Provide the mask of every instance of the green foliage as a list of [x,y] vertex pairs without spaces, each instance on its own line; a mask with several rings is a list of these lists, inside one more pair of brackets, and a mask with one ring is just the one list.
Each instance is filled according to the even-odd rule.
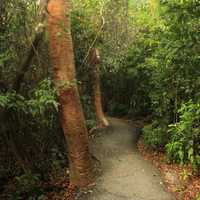
[[[72,33],[75,50],[75,58],[77,74],[77,77],[79,81],[79,90],[85,116],[86,116],[87,124],[88,128],[92,128],[93,125],[95,125],[95,115],[93,102],[92,95],[92,86],[91,67],[94,67],[88,65],[89,50],[94,47],[92,46],[96,37],[96,33],[98,26],[98,16],[94,16],[94,9],[96,9],[96,12],[99,12],[99,3],[94,6],[92,3],[94,1],[84,1],[86,2],[74,1],[74,8],[71,14],[72,26]],[[92,20],[92,16],[95,20],[95,24]],[[99,39],[97,37],[97,44]]]
[[51,107],[56,110],[58,110],[58,104],[56,98],[56,91],[52,86],[52,84],[50,80],[46,79],[39,84],[38,88],[34,89],[35,90],[31,92],[33,98],[31,99],[27,99],[21,95],[16,93],[15,91],[9,92],[4,93],[0,95],[0,106],[5,109],[10,109],[14,111],[21,111],[25,113],[30,113],[35,117],[36,115],[40,115],[44,114],[46,109]]
[[163,123],[159,122],[156,121],[150,125],[145,126],[143,130],[143,135],[145,144],[146,144],[155,149],[163,149],[164,146],[168,143],[169,139],[169,135],[167,131],[167,126],[165,125],[164,127]]
[[[199,74],[200,72],[197,67],[199,60],[199,50],[195,47],[199,42],[198,26],[200,28],[199,15],[199,6],[196,2],[192,1],[183,2],[179,1],[166,1],[162,6],[162,26],[157,26],[153,32],[156,35],[153,37],[156,48],[151,56],[146,59],[145,66],[152,69],[150,82],[152,83],[152,89],[149,95],[151,101],[152,109],[155,118],[164,118],[168,121],[167,124],[171,124],[169,129],[161,129],[167,134],[169,131],[170,139],[166,146],[168,157],[172,160],[182,164],[190,162],[194,167],[195,169],[199,168],[199,133],[198,121],[199,105],[191,102],[187,103],[189,99],[197,100],[199,96]],[[156,136],[159,141],[161,136]]]
[[30,112],[33,116],[40,115],[44,116],[46,110],[50,110],[55,109],[53,110],[58,111],[58,103],[56,98],[57,94],[55,88],[52,87],[52,84],[50,80],[48,78],[40,83],[38,88],[36,88],[33,92],[33,96],[34,98],[27,101],[27,110],[30,110]]
[[200,191],[197,195],[196,200],[200,200]]
[[81,98],[82,103],[84,112],[85,114],[86,120],[86,124],[88,128],[89,129],[94,128],[92,127],[96,126],[96,117],[94,109],[94,106],[92,100],[93,100],[90,94],[91,93],[87,91],[88,93],[89,94],[82,95]]
[[196,170],[200,167],[200,154],[199,156],[200,148],[200,114],[200,103],[194,103],[190,101],[187,103],[182,105],[181,109],[179,111],[180,117],[180,121],[176,123],[169,126],[169,130],[171,134],[171,138],[170,142],[166,145],[167,153],[169,158],[174,161],[182,164],[190,162]]
[[[58,122],[58,110],[57,93],[51,83],[50,79],[45,79],[39,83],[37,87],[32,90],[30,90],[28,96],[23,96],[20,94],[18,94],[14,91],[9,91],[5,93],[0,93],[0,109],[7,111],[7,120],[1,130],[4,136],[8,130],[10,134],[12,134],[15,140],[20,141],[20,148],[23,149],[23,154],[28,162],[30,167],[42,173],[43,171],[50,172],[51,168],[51,163],[53,159],[53,154],[52,156],[51,151],[54,147],[58,151],[62,151],[63,157],[65,152],[64,150],[64,137],[62,134],[61,129]],[[2,160],[0,160],[3,166],[7,163]],[[4,159],[6,160],[6,154]],[[8,173],[14,173],[14,171]],[[65,159],[66,162],[66,156]]]
[[[144,128],[144,142],[153,148],[163,150],[165,146],[170,159],[181,164],[190,163],[198,170],[200,164],[199,151],[200,135],[199,118],[200,108],[198,100],[200,96],[200,70],[199,66],[200,40],[200,9],[199,2],[191,0],[185,1],[178,0],[160,1],[159,7],[151,7],[148,1],[129,1],[129,10],[125,1],[93,0],[73,0],[71,17],[72,21],[72,32],[77,70],[78,84],[88,127],[91,128],[96,125],[94,108],[92,96],[92,78],[91,67],[88,62],[89,50],[94,47],[100,49],[101,59],[101,75],[104,109],[108,114],[115,116],[125,116],[134,117],[152,114],[154,122]],[[59,105],[56,98],[56,92],[50,80],[52,73],[47,54],[47,43],[43,42],[25,75],[20,92],[13,91],[13,83],[21,69],[21,65],[31,45],[38,19],[36,1],[28,0],[7,0],[0,8],[0,18],[1,22],[0,31],[0,79],[7,88],[0,88],[0,112],[9,112],[6,120],[0,118],[3,122],[0,128],[0,150],[3,149],[4,155],[0,157],[1,171],[9,176],[17,175],[14,169],[18,163],[13,156],[11,145],[9,142],[8,135],[19,145],[23,152],[22,160],[27,162],[34,170],[41,174],[51,171],[52,175],[56,174],[66,163],[66,157],[64,137],[59,125],[58,112]],[[21,199],[20,195],[25,192],[29,193],[30,199],[38,199],[34,192],[41,194],[38,190],[38,175],[26,174],[18,177],[19,193],[12,199]]]
[[189,1],[183,4],[178,1],[171,1],[164,4],[164,9],[162,17],[164,25],[155,29],[157,33],[156,39],[158,44],[155,51],[151,57],[147,59],[147,64],[153,69],[152,78],[151,80],[154,86],[150,95],[153,107],[153,109],[157,115],[164,116],[170,119],[176,120],[176,114],[178,109],[184,101],[188,101],[190,97],[198,96],[199,78],[200,71],[196,68],[199,59],[199,50],[197,50],[196,45],[199,40],[198,27],[200,26],[199,19],[199,8],[193,1]]
[[40,188],[40,180],[39,175],[35,174],[30,173],[32,172],[28,172],[25,174],[15,178],[16,179],[17,193],[20,194],[27,193],[25,194],[29,197],[28,198],[36,196],[40,196],[42,192]]
[[[153,115],[154,120],[153,124],[144,128],[144,135],[145,143],[153,147],[158,149],[166,144],[166,148],[168,156],[171,160],[182,164],[191,163],[195,169],[199,169],[199,152],[200,136],[199,134],[200,128],[198,124],[199,118],[199,89],[200,83],[199,78],[200,72],[198,67],[199,63],[199,49],[198,47],[200,39],[199,29],[200,25],[199,16],[200,7],[197,1],[174,1],[162,1],[160,4],[160,16],[152,21],[148,20],[148,15],[145,10],[141,11],[137,21],[136,21],[140,27],[137,37],[137,41],[132,46],[133,50],[125,61],[126,66],[134,66],[134,70],[130,68],[130,73],[140,80],[136,83],[139,88],[143,87],[143,94],[142,96]],[[141,69],[142,73],[148,73],[148,77],[142,78],[141,74],[136,74],[137,69]],[[141,95],[134,95],[135,102]]]
[[27,48],[29,48],[31,44],[31,40],[34,35],[34,27],[38,24],[37,15],[37,9],[36,2],[31,0],[24,1],[22,0],[10,0],[6,1],[2,1],[1,8],[0,18],[1,22],[0,35],[0,44],[1,42],[0,51],[0,80],[10,84],[11,80],[12,82],[15,77],[15,73],[20,69],[21,62],[26,54]]

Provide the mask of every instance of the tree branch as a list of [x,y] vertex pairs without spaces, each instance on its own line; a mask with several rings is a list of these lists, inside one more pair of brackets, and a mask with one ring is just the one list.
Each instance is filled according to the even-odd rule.
[[35,55],[37,48],[38,50],[39,45],[42,40],[43,36],[43,31],[36,34],[36,35],[34,40],[30,48],[26,58],[25,59],[22,64],[21,70],[20,71],[16,77],[16,78],[13,85],[13,89],[17,92],[21,91],[20,90],[21,84],[23,82],[25,74],[28,70],[32,60]]

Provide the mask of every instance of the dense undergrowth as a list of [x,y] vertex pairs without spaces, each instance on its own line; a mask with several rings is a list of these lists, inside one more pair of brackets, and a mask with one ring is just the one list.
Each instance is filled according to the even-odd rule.
[[151,41],[155,44],[154,51],[150,57],[147,57],[144,66],[151,69],[151,74],[150,83],[152,83],[152,87],[149,93],[154,121],[153,124],[144,129],[144,134],[145,142],[155,148],[164,148],[166,151],[169,159],[180,164],[191,163],[196,171],[199,169],[200,164],[199,160],[200,150],[199,117],[199,93],[198,89],[200,84],[199,79],[199,71],[198,67],[199,63],[199,50],[197,46],[199,43],[199,28],[200,24],[199,19],[199,14],[200,6],[198,2],[189,1],[187,2],[176,2],[164,3],[161,16],[162,24],[154,30],[155,40]]

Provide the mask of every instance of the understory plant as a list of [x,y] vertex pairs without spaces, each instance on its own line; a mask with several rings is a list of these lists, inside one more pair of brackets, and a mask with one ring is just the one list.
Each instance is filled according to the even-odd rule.
[[181,164],[187,163],[191,163],[195,170],[199,169],[200,165],[200,102],[195,103],[191,101],[187,103],[183,104],[178,113],[179,113],[180,117],[180,121],[176,123],[169,125],[169,130],[171,137],[170,141],[166,146],[167,154],[170,160],[177,162]]
[[[4,93],[0,93],[0,109],[3,114],[1,120],[4,121],[4,126],[0,128],[4,141],[9,148],[9,152],[3,151],[0,161],[1,165],[5,167],[9,156],[9,166],[13,166],[17,159],[18,167],[24,170],[37,170],[40,174],[51,170],[52,156],[52,149],[57,149],[57,151],[62,151],[62,154],[66,153],[64,150],[64,144],[61,142],[64,138],[58,121],[58,106],[56,90],[54,88],[50,79],[45,79],[39,83],[37,87],[32,90],[26,95],[19,94],[14,91],[8,91]],[[19,170],[11,170],[11,168],[7,168],[7,171],[11,177]],[[12,154],[17,155],[16,157],[12,158]],[[12,134],[12,140],[8,138]],[[18,174],[21,174],[20,169]],[[53,131],[57,129],[57,132]],[[0,141],[3,141],[1,137]],[[19,149],[19,152],[15,151]],[[40,162],[35,162],[37,160]]]
[[143,135],[145,144],[146,144],[154,149],[159,150],[163,150],[164,146],[166,145],[169,140],[169,135],[167,131],[167,127],[166,123],[160,121],[154,121],[153,123],[144,127],[143,131]]

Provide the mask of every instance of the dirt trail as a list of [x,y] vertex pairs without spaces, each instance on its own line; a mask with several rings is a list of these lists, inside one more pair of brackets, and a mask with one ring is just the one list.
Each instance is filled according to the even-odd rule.
[[110,119],[113,129],[110,133],[98,134],[93,140],[91,145],[92,151],[96,158],[101,161],[101,167],[102,173],[97,179],[95,188],[89,193],[80,196],[78,199],[83,200],[173,200],[174,198],[165,190],[159,173],[151,163],[147,161],[145,161],[138,151],[136,145],[137,132],[135,128],[131,126],[120,120],[114,119]]

